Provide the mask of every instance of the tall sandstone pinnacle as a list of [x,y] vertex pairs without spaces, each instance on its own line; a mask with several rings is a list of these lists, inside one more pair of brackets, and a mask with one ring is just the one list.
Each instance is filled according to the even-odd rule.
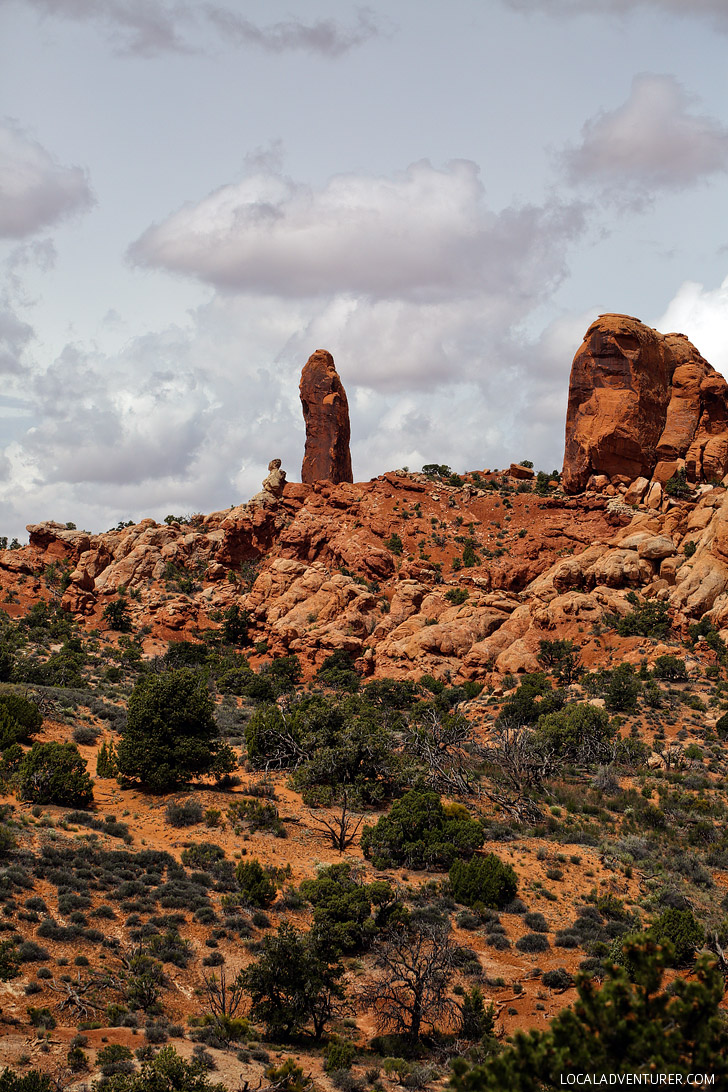
[[347,398],[331,354],[326,350],[318,349],[310,357],[303,369],[300,384],[300,394],[306,429],[306,442],[301,474],[302,482],[308,484],[323,480],[335,483],[353,481],[350,451],[350,424]]
[[728,471],[728,384],[683,334],[672,333],[664,335],[629,316],[604,313],[588,329],[571,367],[562,486],[569,494],[583,490],[592,474],[603,474],[611,478],[652,478],[663,483],[683,465],[690,482],[721,480]]

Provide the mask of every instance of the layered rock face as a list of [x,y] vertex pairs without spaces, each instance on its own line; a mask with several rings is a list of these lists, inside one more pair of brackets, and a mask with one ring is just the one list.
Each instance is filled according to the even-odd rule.
[[590,326],[572,364],[567,415],[563,486],[568,493],[583,491],[592,475],[605,475],[612,480],[654,479],[662,484],[683,466],[690,482],[721,480],[728,470],[728,385],[683,334],[661,334],[628,315],[604,314]]
[[349,444],[350,440],[350,424],[347,398],[331,354],[319,348],[309,359],[303,369],[300,384],[300,394],[306,429],[306,443],[301,475],[302,483],[311,484],[317,481],[329,481],[335,484],[353,481]]

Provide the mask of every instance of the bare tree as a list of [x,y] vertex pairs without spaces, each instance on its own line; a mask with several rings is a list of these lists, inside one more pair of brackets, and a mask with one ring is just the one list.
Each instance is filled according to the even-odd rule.
[[57,982],[53,977],[48,984],[51,990],[62,995],[62,999],[59,1005],[59,1010],[69,1009],[83,1020],[88,1020],[94,1018],[99,1008],[96,992],[101,984],[100,977],[94,974],[82,981],[80,970],[75,981],[65,981]]
[[479,793],[478,780],[473,771],[473,753],[477,753],[470,722],[460,714],[442,714],[434,709],[427,709],[421,720],[409,725],[404,741],[405,748],[424,763],[427,772],[426,777],[433,789],[457,795],[474,795]]
[[213,972],[208,976],[203,969],[203,991],[206,998],[208,1007],[213,1016],[231,1019],[235,1017],[243,1000],[245,993],[241,972],[228,984],[225,968],[221,968],[219,980]]
[[529,728],[506,723],[493,725],[488,746],[484,750],[484,757],[494,770],[490,788],[483,788],[484,795],[504,811],[521,821],[537,821],[542,815],[541,809],[532,798],[531,794],[540,790],[545,779],[554,771],[555,757],[552,750],[536,743],[533,731]]
[[448,987],[460,950],[443,926],[422,923],[395,928],[381,943],[376,953],[375,962],[378,972],[365,986],[359,996],[364,1007],[373,1013],[378,1030],[402,1034],[414,1045],[422,1033],[444,1025],[451,1027],[457,1022],[459,1008],[448,994]]
[[344,789],[338,812],[329,816],[319,815],[309,812],[310,818],[318,826],[321,833],[326,833],[333,847],[341,854],[352,844],[363,822],[364,816],[355,817],[348,810],[347,793]]

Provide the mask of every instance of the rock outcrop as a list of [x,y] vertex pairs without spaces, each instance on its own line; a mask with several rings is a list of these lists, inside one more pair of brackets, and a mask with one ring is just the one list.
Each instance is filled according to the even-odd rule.
[[335,484],[343,482],[353,483],[353,478],[349,446],[350,440],[350,424],[347,398],[331,354],[325,350],[320,349],[311,355],[303,369],[300,384],[300,394],[306,429],[306,443],[301,475],[303,483],[311,484],[317,481],[329,481]]
[[567,415],[563,486],[568,493],[583,491],[592,476],[606,475],[612,482],[627,482],[642,479],[663,484],[679,469],[684,468],[690,482],[721,480],[728,470],[728,385],[683,334],[662,334],[627,315],[605,314],[590,326],[572,364]]
[[254,507],[268,507],[276,504],[283,495],[286,483],[286,472],[281,469],[281,459],[273,459],[268,466],[268,474],[262,483],[262,491],[252,497],[248,505]]

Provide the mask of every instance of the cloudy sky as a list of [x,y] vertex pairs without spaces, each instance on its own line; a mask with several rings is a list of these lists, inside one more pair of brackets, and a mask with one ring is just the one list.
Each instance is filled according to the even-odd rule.
[[22,535],[25,524],[51,518],[102,531],[122,519],[211,510],[243,501],[258,489],[269,459],[280,456],[291,480],[299,478],[304,438],[297,386],[302,364],[317,347],[332,351],[350,399],[354,474],[359,481],[399,466],[445,461],[458,470],[500,466],[524,457],[549,470],[561,463],[569,364],[587,326],[601,311],[625,311],[662,330],[684,331],[715,366],[728,373],[728,6],[724,0],[377,0],[365,6],[332,0],[0,0],[0,371],[0,534]]

